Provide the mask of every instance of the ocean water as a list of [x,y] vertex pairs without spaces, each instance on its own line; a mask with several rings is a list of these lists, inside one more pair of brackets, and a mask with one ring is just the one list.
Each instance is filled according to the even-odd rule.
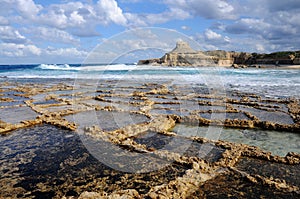
[[177,84],[185,84],[190,85],[205,84],[212,88],[221,87],[226,91],[237,90],[244,92],[255,93],[267,97],[275,98],[300,97],[300,70],[282,69],[257,69],[253,68],[243,69],[238,69],[215,67],[174,67],[148,66],[132,64],[91,65],[71,64],[41,64],[39,65],[0,65],[0,81],[20,79],[67,79],[76,81],[77,79],[98,80],[102,79],[109,80],[134,80],[139,82],[146,80],[155,82],[161,80],[171,81]]

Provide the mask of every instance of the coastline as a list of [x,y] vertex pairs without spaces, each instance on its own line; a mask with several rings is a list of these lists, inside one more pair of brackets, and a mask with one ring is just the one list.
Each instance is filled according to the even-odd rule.
[[[252,193],[260,193],[264,190],[263,196],[274,196],[274,191],[286,197],[299,197],[299,179],[300,154],[289,150],[280,156],[270,152],[286,143],[285,148],[292,147],[299,130],[299,99],[278,98],[274,99],[247,92],[237,91],[228,91],[226,96],[216,93],[212,94],[205,85],[175,84],[165,79],[155,83],[151,80],[138,81],[132,80],[100,80],[95,90],[95,81],[78,81],[75,85],[68,81],[58,79],[48,80],[28,79],[26,83],[19,81],[1,82],[1,98],[6,99],[11,98],[11,101],[2,101],[1,111],[6,117],[1,118],[1,131],[6,135],[0,137],[1,151],[6,151],[0,165],[5,174],[0,180],[4,190],[0,193],[0,197],[31,197],[35,196],[72,197],[84,198],[89,197],[111,196],[144,197],[156,198],[164,194],[168,197],[207,197],[212,193],[216,194],[220,193],[235,194],[246,196]],[[219,134],[206,135],[210,128],[216,132],[224,127],[228,128],[233,141],[218,139]],[[271,148],[264,150],[255,143],[264,145],[270,143]],[[214,189],[213,183],[222,185],[218,190]],[[106,150],[116,146],[117,152]],[[96,160],[99,149],[102,159]],[[189,127],[197,128],[187,134]],[[272,132],[278,132],[271,141]],[[87,143],[95,143],[90,149]],[[12,172],[14,168],[18,168],[18,172]],[[13,148],[17,142],[20,147]],[[126,161],[118,158],[125,156]],[[200,133],[202,128],[204,135]],[[52,163],[48,164],[50,158]]]
[[250,67],[263,68],[277,67],[282,65],[288,69],[299,69],[300,59],[296,56],[297,52],[276,52],[269,54],[248,53],[244,52],[226,51],[222,50],[204,51],[197,51],[191,48],[188,42],[180,41],[176,43],[176,47],[171,51],[166,53],[160,58],[156,58],[141,60],[138,61],[138,65],[154,65],[169,66],[173,67],[179,66],[183,67],[187,66],[191,67],[214,66],[218,66],[222,67],[231,66],[235,68],[246,68]]

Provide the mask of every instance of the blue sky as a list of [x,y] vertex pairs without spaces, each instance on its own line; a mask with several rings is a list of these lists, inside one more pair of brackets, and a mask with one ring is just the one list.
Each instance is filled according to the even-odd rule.
[[[41,0],[0,0],[0,64],[29,63],[81,63],[97,45],[117,34],[137,28],[155,27],[171,29],[175,30],[186,35],[200,44],[202,50],[222,50],[256,52],[267,52],[294,50],[300,50],[300,0],[292,0],[279,1],[271,0],[163,0],[159,1],[153,0],[83,0],[79,1],[71,0],[55,0],[51,1]],[[124,42],[124,45],[137,45],[132,42]]]

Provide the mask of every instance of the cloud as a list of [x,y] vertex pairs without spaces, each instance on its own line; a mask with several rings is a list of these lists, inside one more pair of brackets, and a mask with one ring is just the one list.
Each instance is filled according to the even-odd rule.
[[9,20],[2,22],[4,18],[0,18],[0,23],[5,23],[6,24],[10,21],[24,25],[34,23],[40,26],[46,26],[55,28],[65,30],[72,28],[74,30],[75,28],[83,30],[87,32],[91,31],[95,36],[94,29],[99,25],[106,25],[114,23],[119,25],[126,26],[127,20],[121,8],[118,6],[117,1],[113,0],[100,0],[96,3],[92,3],[72,2],[56,4],[51,4],[46,7],[36,4],[31,0],[15,0],[7,1],[1,0],[4,1],[3,6],[0,10],[0,14],[5,17],[9,19]]
[[75,48],[56,48],[48,47],[48,48],[43,51],[45,51],[44,53],[49,56],[64,57],[70,57],[85,58],[88,54],[89,53],[85,51],[81,51]]
[[96,4],[88,3],[85,4],[80,2],[71,2],[63,4],[53,4],[48,7],[40,17],[41,19],[38,21],[42,24],[46,24],[57,28],[64,29],[72,27],[83,28],[87,26],[106,25],[112,23],[125,26],[127,22],[127,20],[123,13],[122,9],[120,8],[115,0],[99,0]]
[[11,43],[0,43],[0,56],[3,64],[4,62],[11,63],[12,58],[15,61],[12,63],[61,63],[66,62],[70,63],[70,59],[74,63],[78,63],[83,61],[86,56],[87,58],[88,52],[74,48],[57,48],[49,47],[45,49],[42,49],[34,45],[15,44]]
[[13,28],[9,26],[0,26],[0,40],[1,40],[6,43],[10,43],[21,44],[27,43],[28,41],[25,36],[21,35],[18,30],[16,30]]
[[134,13],[125,13],[124,15],[132,26],[136,27],[137,26],[143,26],[159,24],[165,23],[169,21],[176,20],[183,20],[192,18],[197,17],[201,17],[207,19],[232,19],[236,18],[234,6],[230,4],[224,0],[164,0],[163,2],[166,7],[165,11],[158,13],[144,13],[140,14]]
[[158,39],[157,35],[153,33],[150,29],[135,29],[137,30],[133,31],[133,34],[139,38],[144,39],[153,40],[151,41]]
[[126,18],[128,22],[128,26],[131,27],[135,28],[138,27],[147,26],[149,25],[146,19],[146,16],[143,14],[128,13],[124,13],[124,15]]
[[97,3],[100,13],[98,14],[104,15],[105,20],[108,22],[113,22],[120,25],[125,25],[127,24],[127,20],[123,14],[123,12],[121,8],[120,8],[115,0],[101,0]]
[[290,38],[298,36],[300,28],[287,23],[271,23],[263,19],[256,19],[249,18],[245,19],[241,19],[237,21],[233,24],[226,27],[226,32],[233,34],[237,34],[252,35],[256,38],[259,37],[263,38],[267,40],[278,40],[282,39],[286,37],[290,37]]
[[39,17],[38,22],[41,26],[45,25],[59,29],[63,30],[67,30],[74,35],[82,37],[94,36],[98,36],[101,34],[96,31],[96,27],[99,25],[104,25],[115,24],[119,25],[126,26],[127,20],[121,8],[120,8],[115,0],[100,0],[95,4],[89,3],[75,2],[71,2],[63,4],[53,4],[48,7]]
[[199,16],[208,19],[231,19],[235,18],[234,11],[234,6],[224,0],[165,0],[164,2],[172,9],[170,10],[174,9],[174,11],[183,10],[181,11],[186,12],[193,16]]
[[[243,37],[253,41],[253,43],[257,44],[258,41],[265,46],[262,49],[261,45],[255,45],[260,50],[265,49],[266,51],[289,50],[297,50],[300,45],[300,39],[298,39],[300,32],[300,2],[297,0],[277,1],[269,0],[245,0],[245,1],[234,4],[236,14],[240,16],[239,19],[220,25],[218,30],[223,30],[225,33],[230,34],[234,37]],[[242,45],[250,45],[250,41],[249,43]],[[214,28],[218,28],[216,25]]]
[[184,30],[189,30],[192,29],[188,26],[181,26],[181,29]]
[[230,25],[229,25],[225,28],[227,32],[234,34],[246,34],[244,33],[251,34],[257,34],[262,31],[264,31],[271,28],[271,25],[263,21],[265,20],[261,19],[245,18],[243,18]]
[[26,29],[26,32],[32,34],[36,39],[43,40],[49,42],[60,43],[71,44],[75,44],[75,45],[79,44],[80,40],[73,37],[72,35],[65,31],[56,29],[57,28],[36,27],[38,28],[30,28]]
[[93,12],[94,14],[93,8],[88,5],[85,5],[80,2],[70,2],[66,4],[56,4],[50,5],[44,13],[40,15],[39,19],[37,19],[38,23],[42,25],[46,25],[61,29],[65,29],[71,27],[77,27],[84,26],[84,24],[88,22],[91,17],[91,15],[93,19]]
[[4,18],[6,17],[0,16],[0,26],[10,25],[9,24],[9,23],[8,19]]
[[270,0],[266,0],[266,4],[270,11],[274,12],[279,11],[284,11],[299,10],[300,8],[300,1],[298,0],[292,0],[278,1]]
[[252,37],[240,37],[230,38],[227,36],[221,35],[223,34],[216,33],[210,30],[206,30],[201,34],[199,33],[193,36],[193,39],[197,41],[202,48],[202,50],[225,50],[229,51],[248,52],[265,52],[261,50],[263,46],[269,47],[263,50],[269,50],[271,47],[270,43],[265,40],[261,38],[257,39],[253,39]]
[[19,12],[21,16],[25,18],[34,19],[37,15],[43,8],[42,6],[34,3],[34,1],[30,0],[12,0],[12,4],[16,6],[15,10],[16,9]]
[[221,45],[219,46],[223,45],[223,46],[228,44],[232,41],[231,40],[228,36],[223,36],[220,34],[215,32],[210,29],[206,29],[204,33],[204,40],[210,45]]
[[32,55],[37,56],[41,55],[42,52],[41,49],[40,49],[34,45],[15,44],[11,43],[1,43],[0,46],[0,55],[10,57],[19,57],[34,56]]
[[127,18],[129,27],[130,26],[136,27],[143,26],[151,26],[153,25],[165,23],[169,21],[176,20],[182,20],[190,18],[191,16],[189,12],[180,8],[174,7],[169,7],[169,8],[162,12],[158,13],[144,13],[140,14],[132,13],[126,13],[123,15]]
[[217,39],[218,40],[222,38],[223,37],[219,34],[209,29],[207,29],[204,34],[206,39],[209,40],[216,40]]

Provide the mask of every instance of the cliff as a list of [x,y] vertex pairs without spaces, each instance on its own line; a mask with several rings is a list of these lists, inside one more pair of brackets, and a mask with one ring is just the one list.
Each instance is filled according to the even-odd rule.
[[208,65],[215,62],[213,61],[215,61],[213,56],[207,55],[202,52],[193,50],[189,45],[188,43],[184,42],[177,42],[176,46],[171,52],[167,53],[162,57],[153,59],[141,60],[137,63],[140,65],[147,64],[157,65],[172,66],[201,66]]
[[142,65],[149,64],[153,65],[174,66],[209,66],[213,65],[222,66],[233,66],[237,67],[241,66],[246,67],[246,66],[269,65],[287,65],[300,64],[300,51],[295,51],[279,52],[268,54],[249,53],[243,52],[225,51],[221,50],[209,51],[201,52],[203,51],[196,51],[190,47],[188,43],[180,41],[182,42],[177,42],[176,47],[171,51],[160,58],[141,60],[139,60],[138,65]]

